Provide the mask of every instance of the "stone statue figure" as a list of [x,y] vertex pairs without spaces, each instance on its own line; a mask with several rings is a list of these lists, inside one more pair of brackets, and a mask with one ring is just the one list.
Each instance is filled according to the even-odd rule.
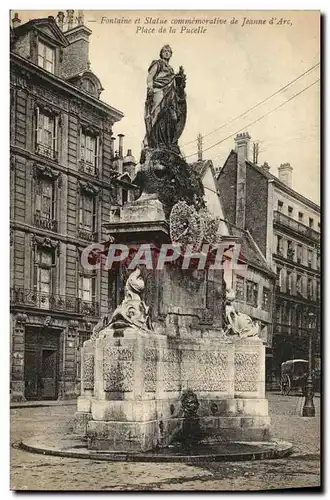
[[225,318],[226,328],[224,333],[227,335],[237,335],[241,338],[254,337],[258,336],[259,332],[259,325],[252,321],[251,317],[243,313],[236,312],[233,302],[235,299],[235,292],[232,290],[226,290]]
[[102,317],[94,328],[90,340],[94,343],[97,338],[101,337],[109,331],[115,332],[122,331],[128,327],[137,327],[146,330],[153,330],[150,314],[150,308],[141,299],[141,295],[144,289],[145,285],[143,280],[140,276],[140,271],[137,267],[130,275],[127,280],[125,287],[125,293],[123,301],[115,310],[110,318],[107,316]]
[[146,135],[144,141],[144,148],[159,149],[168,149],[180,154],[178,144],[178,140],[182,133],[185,125],[186,117],[186,99],[185,90],[186,77],[181,65],[179,71],[176,75],[173,69],[168,63],[172,55],[172,48],[168,45],[166,45],[160,50],[160,59],[152,61],[148,69],[147,86],[147,96],[145,106],[145,115]]
[[114,330],[118,329],[122,329],[128,326],[134,326],[150,330],[152,329],[150,314],[150,308],[141,299],[141,295],[144,289],[145,285],[143,280],[140,276],[140,271],[137,267],[130,275],[127,280],[125,287],[125,295],[123,301],[115,310],[111,317],[107,327]]

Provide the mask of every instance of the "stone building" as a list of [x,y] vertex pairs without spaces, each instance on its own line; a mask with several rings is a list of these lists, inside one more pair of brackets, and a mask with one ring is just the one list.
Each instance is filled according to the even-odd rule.
[[80,360],[79,349],[91,333],[93,326],[108,309],[109,292],[111,288],[106,270],[88,272],[80,264],[80,253],[90,242],[107,240],[102,225],[109,221],[109,214],[117,209],[130,198],[135,161],[130,150],[123,156],[123,134],[119,138],[119,144],[116,148],[112,131],[113,125],[123,117],[123,113],[99,99],[103,89],[99,78],[91,71],[89,59],[89,39],[92,33],[83,23],[83,14],[68,10],[66,15],[59,12],[57,18],[34,19],[22,24],[17,13],[13,19],[10,35],[10,200],[11,261],[10,272],[11,302],[11,400],[71,398],[79,392]]
[[247,132],[237,135],[235,139],[235,150],[231,151],[217,178],[226,217],[229,222],[249,231],[269,264],[277,275],[272,349],[272,373],[278,380],[281,362],[294,358],[308,359],[308,337],[310,331],[316,331],[314,347],[316,370],[318,366],[320,353],[318,320],[320,312],[320,207],[296,191],[292,187],[292,167],[288,162],[280,165],[277,177],[270,173],[268,163],[260,166],[250,161],[250,136]]
[[267,261],[250,232],[235,224],[235,222],[225,218],[225,199],[223,199],[223,191],[218,188],[216,174],[212,161],[208,160],[200,160],[195,164],[195,168],[201,176],[203,182],[207,207],[213,215],[220,218],[220,233],[236,241],[241,245],[239,255],[238,262],[241,266],[240,270],[231,268],[230,272],[225,272],[225,279],[227,288],[232,288],[236,294],[235,304],[237,311],[248,315],[260,325],[260,337],[266,346],[266,378],[270,378],[271,370],[269,360],[271,353],[273,326],[273,316],[276,275]]

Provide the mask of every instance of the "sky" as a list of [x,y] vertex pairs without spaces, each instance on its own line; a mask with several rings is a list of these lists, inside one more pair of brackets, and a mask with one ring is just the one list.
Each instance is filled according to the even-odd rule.
[[[203,136],[203,158],[212,160],[215,168],[221,168],[234,144],[236,132],[248,131],[253,141],[259,141],[259,164],[267,161],[275,175],[281,163],[289,162],[293,166],[292,187],[316,203],[320,203],[320,148],[319,144],[320,108],[320,74],[318,66],[285,90],[240,118],[234,119],[270,96],[320,62],[319,11],[124,11],[88,11],[84,10],[85,25],[91,29],[89,55],[92,71],[99,77],[104,88],[100,98],[123,112],[125,117],[114,126],[114,134],[125,133],[124,149],[130,148],[138,160],[145,131],[143,118],[147,71],[151,61],[158,58],[162,45],[169,43],[174,51],[170,64],[177,71],[182,64],[187,77],[187,122],[179,144],[188,161],[196,161],[197,137],[199,133]],[[203,33],[181,33],[175,19],[221,19],[227,23],[201,25],[207,30]],[[22,23],[37,17],[56,16],[57,11],[40,11],[18,11]],[[129,24],[102,22],[102,18],[132,19]],[[265,20],[264,24],[243,23],[244,18],[259,21]],[[167,33],[158,33],[161,26],[166,29]],[[155,24],[146,22],[146,18],[153,18]],[[276,24],[282,18],[288,21],[284,24]],[[143,31],[154,27],[154,34]],[[238,23],[230,23],[234,16]],[[171,26],[176,32],[168,32]],[[198,28],[199,24],[187,28]]]

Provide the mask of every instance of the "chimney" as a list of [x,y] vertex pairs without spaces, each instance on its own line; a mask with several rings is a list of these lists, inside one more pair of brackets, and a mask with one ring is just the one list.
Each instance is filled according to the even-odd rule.
[[64,12],[60,11],[59,11],[56,17],[56,21],[58,25],[61,30],[62,31],[63,31],[64,23],[64,19],[65,17]]
[[16,13],[15,12],[14,17],[12,20],[12,26],[14,29],[18,27],[21,23],[21,21],[18,16],[18,13]]
[[250,158],[250,143],[251,137],[248,132],[242,132],[244,133],[239,133],[234,140],[235,142],[235,151],[237,152],[238,156],[242,156],[240,157],[245,160],[249,160]]
[[289,187],[291,188],[292,186],[292,173],[293,167],[289,164],[291,163],[282,163],[278,169],[278,174],[279,180]]
[[74,20],[74,10],[67,10],[67,30],[71,30],[73,28]]
[[114,159],[115,155],[115,144],[116,138],[117,137],[113,136],[111,138],[111,148],[112,156]]
[[197,138],[198,150],[198,161],[202,161],[203,159],[203,138],[201,134],[199,133]]
[[262,166],[263,169],[267,171],[271,170],[270,169],[270,168],[269,164],[265,161]]
[[124,134],[118,134],[119,142],[119,157],[122,158],[123,158],[123,142]]
[[236,225],[245,230],[245,216],[246,194],[246,162],[249,158],[249,147],[251,138],[248,132],[246,132],[237,134],[235,141],[235,149],[237,153],[237,175],[236,198]]
[[127,154],[123,159],[123,172],[127,172],[129,175],[132,180],[135,176],[135,167],[137,163],[133,155],[132,154],[132,150],[130,149],[127,150]]
[[73,10],[69,10],[67,14],[65,25],[64,34],[69,42],[69,46],[63,49],[62,74],[62,78],[69,78],[78,74],[88,69],[89,57],[89,38],[92,32],[91,30],[82,24],[84,18],[80,10],[79,12],[79,16],[75,18]]

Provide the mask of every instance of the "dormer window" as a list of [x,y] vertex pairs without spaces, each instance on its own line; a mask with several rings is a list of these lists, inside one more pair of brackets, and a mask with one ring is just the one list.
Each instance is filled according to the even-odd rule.
[[38,66],[54,74],[55,72],[55,49],[47,45],[40,41],[38,43]]

